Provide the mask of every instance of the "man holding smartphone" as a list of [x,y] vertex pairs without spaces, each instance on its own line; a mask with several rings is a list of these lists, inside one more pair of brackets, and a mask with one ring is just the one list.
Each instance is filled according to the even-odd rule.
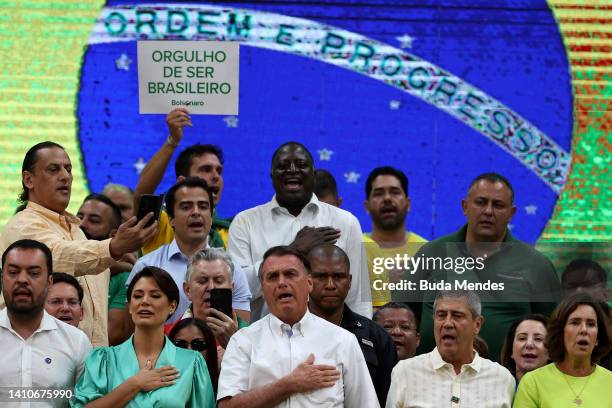
[[[91,340],[94,346],[108,346],[108,302],[109,266],[112,260],[118,260],[125,254],[136,250],[155,234],[157,223],[145,228],[152,215],[150,214],[138,223],[135,216],[120,225],[114,237],[100,241],[88,239],[80,228],[81,220],[66,211],[70,200],[73,177],[71,160],[62,146],[49,140],[35,145],[29,149],[24,158],[22,169],[22,180],[23,190],[19,198],[22,203],[17,212],[7,223],[0,238],[0,251],[4,251],[11,243],[23,239],[33,239],[42,242],[50,248],[53,255],[53,269],[79,277],[84,288],[84,297],[83,301],[84,317],[79,326]],[[0,309],[4,308],[4,302],[0,298]]]
[[183,289],[186,295],[192,303],[182,318],[193,317],[206,322],[213,332],[221,347],[225,349],[230,338],[238,329],[249,325],[232,311],[231,299],[234,288],[233,277],[234,263],[226,252],[221,249],[209,248],[195,254],[191,257],[183,285]]

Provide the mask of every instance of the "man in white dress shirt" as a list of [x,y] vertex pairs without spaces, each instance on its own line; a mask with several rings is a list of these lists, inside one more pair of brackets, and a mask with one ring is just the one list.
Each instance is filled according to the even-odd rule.
[[474,339],[483,324],[480,299],[473,291],[440,291],[434,301],[434,334],[436,346],[431,352],[409,359],[400,361],[393,370],[390,388],[386,404],[386,408],[433,408],[444,407],[511,408],[515,389],[515,380],[507,369],[496,363],[481,357],[473,350]]
[[255,321],[268,313],[261,293],[261,286],[257,274],[263,255],[269,248],[280,245],[291,245],[306,255],[315,245],[326,243],[335,244],[344,250],[350,259],[352,280],[352,285],[345,302],[354,311],[368,318],[372,317],[371,293],[369,285],[369,275],[366,256],[362,243],[362,232],[358,219],[347,211],[319,201],[314,192],[314,166],[311,154],[304,146],[296,142],[289,142],[279,147],[273,155],[270,175],[272,179],[275,195],[270,202],[241,212],[233,220],[229,230],[228,253],[246,269],[252,295],[251,312],[251,321]]
[[308,312],[308,297],[313,285],[308,262],[300,252],[289,246],[272,247],[264,254],[259,273],[264,298],[271,313],[248,327],[241,329],[231,337],[222,362],[217,396],[220,408],[250,407],[255,408],[276,406],[297,408],[320,407],[377,408],[379,404],[364,358],[356,338],[353,334]]
[[[91,344],[84,332],[49,315],[44,309],[45,298],[49,287],[52,261],[51,251],[45,244],[31,240],[19,240],[9,246],[2,256],[2,290],[7,307],[0,312],[0,342],[2,349],[0,356],[0,403],[2,407],[20,406],[20,395],[16,391],[23,390],[33,395],[38,391],[39,397],[44,400],[43,389],[57,388],[62,390],[64,396],[70,397],[76,382],[83,371],[86,357],[91,348]],[[57,394],[55,399],[33,403],[25,403],[25,406],[68,406],[68,399],[59,399]]]

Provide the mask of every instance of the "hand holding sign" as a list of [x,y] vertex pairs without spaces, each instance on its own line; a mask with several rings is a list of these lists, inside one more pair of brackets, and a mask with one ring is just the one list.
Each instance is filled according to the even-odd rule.
[[177,108],[170,111],[166,118],[166,121],[172,140],[178,145],[181,141],[183,137],[183,126],[192,126],[191,118],[187,109],[183,108]]
[[[165,113],[174,108],[187,108],[191,114],[213,114],[234,115],[238,114],[238,75],[239,47],[237,43],[228,42],[190,41],[138,41],[138,72],[140,113]],[[179,142],[182,137],[182,127],[189,124],[181,122],[181,114],[177,114],[171,126],[169,117],[167,121],[174,141]],[[172,134],[173,129],[177,135]]]

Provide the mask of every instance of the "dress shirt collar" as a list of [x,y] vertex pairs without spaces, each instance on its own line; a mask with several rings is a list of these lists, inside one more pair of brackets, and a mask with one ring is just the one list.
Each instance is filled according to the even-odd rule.
[[[58,327],[56,320],[43,309],[43,316],[40,324],[38,328],[34,331],[33,335],[39,332],[45,331],[56,330]],[[3,327],[16,334],[10,322],[7,309],[5,307],[0,313],[0,327]]]
[[268,315],[270,316],[269,321],[270,328],[273,334],[276,334],[280,336],[287,336],[288,329],[291,329],[294,335],[298,334],[304,337],[304,333],[308,331],[312,326],[312,322],[313,316],[307,309],[305,313],[300,321],[291,326],[289,324],[285,323],[279,319],[271,313]]
[[77,217],[70,213],[65,211],[61,214],[58,213],[40,205],[30,201],[29,200],[26,208],[36,212],[53,221],[59,225],[63,216],[70,224],[75,224],[80,227],[81,220]]
[[[174,256],[179,255],[181,255],[188,259],[190,257],[188,257],[182,253],[175,238],[174,238],[170,244],[168,244],[167,261],[171,260]],[[209,248],[208,241],[208,235],[206,238],[206,242],[205,249]]]
[[[448,366],[453,370],[453,365],[443,360],[436,346],[430,354],[430,360],[432,363],[433,368],[437,371],[446,366]],[[471,363],[462,365],[469,367],[473,370],[478,373],[481,369],[482,363],[482,359],[474,349],[474,357]]]
[[178,254],[182,255],[182,253],[179,248],[177,243],[176,238],[171,241],[168,247],[168,260],[171,260],[174,256]]
[[[269,210],[273,213],[279,213],[284,212],[289,214],[288,210],[285,207],[281,207],[276,198],[275,194],[272,199],[268,204]],[[321,203],[318,199],[314,193],[313,193],[309,202],[307,203],[302,211],[305,209],[310,209],[313,213],[319,210]]]

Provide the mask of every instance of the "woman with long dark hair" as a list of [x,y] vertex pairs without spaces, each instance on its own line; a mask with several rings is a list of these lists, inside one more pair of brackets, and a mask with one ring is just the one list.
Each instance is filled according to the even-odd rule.
[[217,359],[217,350],[215,337],[212,331],[202,320],[190,318],[185,318],[176,323],[170,332],[168,337],[177,347],[189,349],[200,352],[206,361],[208,370],[212,383],[215,394],[216,395],[218,382],[219,370]]
[[133,278],[127,290],[128,308],[135,325],[134,335],[118,346],[97,348],[91,352],[86,362],[85,370],[75,388],[75,397],[72,407],[151,407],[158,406],[166,408],[179,407],[215,407],[213,389],[204,359],[200,353],[194,351],[176,347],[164,334],[164,322],[175,312],[179,298],[178,289],[171,276],[164,270],[154,267],[146,267]]

